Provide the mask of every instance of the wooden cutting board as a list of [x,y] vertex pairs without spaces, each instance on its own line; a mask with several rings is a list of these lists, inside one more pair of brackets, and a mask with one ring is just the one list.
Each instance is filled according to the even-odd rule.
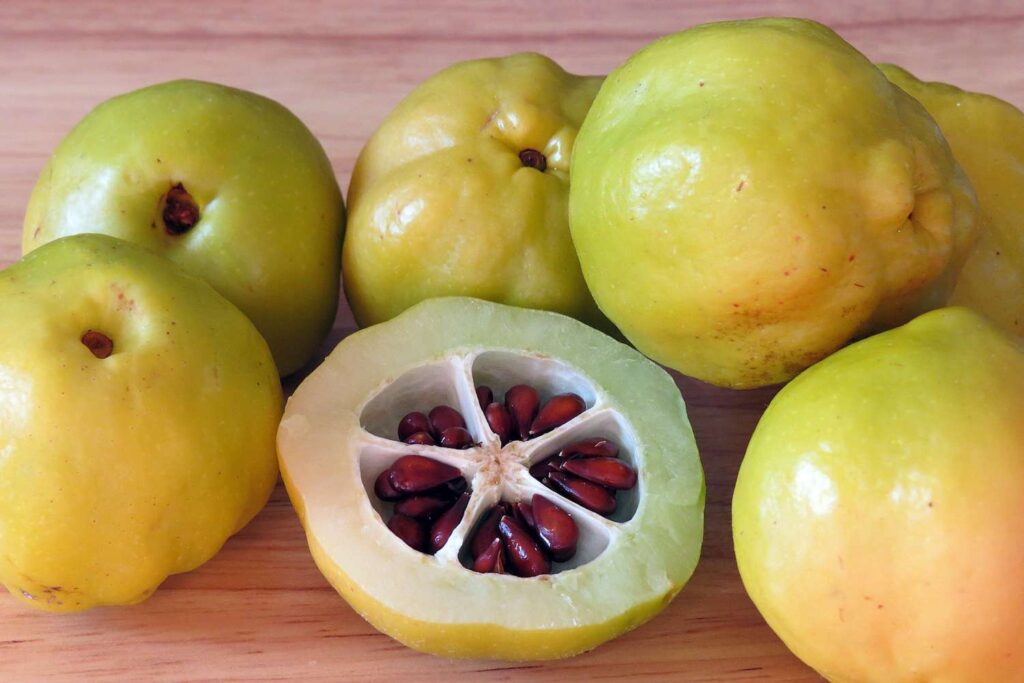
[[[0,266],[18,259],[23,207],[45,158],[68,129],[92,106],[112,95],[158,81],[185,76],[223,82],[267,94],[291,107],[322,139],[344,188],[359,148],[378,123],[415,83],[455,60],[526,50],[543,51],[575,72],[605,73],[657,35],[709,20],[766,15],[803,15],[826,21],[875,60],[900,62],[923,77],[959,83],[1024,104],[1024,6],[1021,2],[916,0],[848,3],[660,0],[642,3],[529,1],[516,3],[392,0],[373,2],[116,2],[92,1],[39,3],[26,0],[5,0],[0,13]],[[692,681],[805,681],[817,678],[785,650],[745,596],[733,559],[728,510],[733,483],[748,437],[774,391],[730,392],[680,378],[707,474],[707,527],[702,561],[691,583],[658,619],[589,654],[558,663],[507,665],[491,662],[450,662],[418,654],[375,632],[339,598],[315,569],[296,518],[280,486],[264,512],[206,565],[190,574],[173,577],[145,604],[61,617],[29,611],[5,595],[0,596],[0,681],[45,679],[128,680],[351,678],[382,680],[440,680],[460,673],[476,679],[652,678]],[[354,327],[343,306],[325,352]]]

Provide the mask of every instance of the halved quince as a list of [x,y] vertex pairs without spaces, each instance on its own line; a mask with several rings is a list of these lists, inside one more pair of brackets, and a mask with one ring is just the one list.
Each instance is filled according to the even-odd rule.
[[[634,350],[568,317],[461,297],[424,301],[391,321],[360,331],[344,340],[290,399],[279,433],[279,455],[285,481],[319,568],[344,598],[375,627],[415,649],[453,658],[550,659],[580,653],[643,623],[664,608],[690,577],[700,556],[705,480],[681,396],[669,375]],[[430,484],[455,478],[468,492],[430,527],[429,545],[446,515],[450,523],[431,554],[413,520],[402,514],[413,506],[383,501],[417,477]],[[523,565],[513,548],[543,544],[544,519],[563,519],[553,508],[566,512],[580,532],[569,559],[564,547],[550,546],[554,559],[540,567]],[[506,573],[476,546],[496,506],[507,504],[517,543],[493,546],[505,559]],[[473,442],[463,449],[429,445],[429,431],[457,429],[459,413]],[[507,432],[493,415],[506,407],[524,432]],[[613,442],[618,456],[585,459]],[[521,398],[532,386],[538,398],[527,411]],[[428,444],[399,442],[415,429]],[[548,459],[560,452],[575,464],[562,467]],[[559,489],[553,480],[574,483],[577,489]],[[636,482],[611,476],[635,471]],[[532,501],[533,514],[515,517],[524,509]],[[611,493],[612,506],[595,512]]]

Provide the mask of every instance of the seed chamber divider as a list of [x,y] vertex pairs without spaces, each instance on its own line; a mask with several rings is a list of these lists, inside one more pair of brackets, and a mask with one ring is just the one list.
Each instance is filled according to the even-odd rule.
[[[438,562],[466,567],[472,563],[466,546],[485,514],[501,501],[530,501],[535,493],[544,496],[571,514],[580,530],[576,555],[567,562],[553,562],[551,575],[593,562],[623,531],[621,527],[636,511],[640,494],[640,482],[633,490],[617,492],[618,509],[609,519],[582,506],[544,485],[529,474],[529,467],[577,440],[599,436],[613,440],[620,448],[620,458],[637,468],[636,438],[622,416],[604,401],[604,396],[581,373],[562,361],[548,357],[530,356],[503,350],[455,352],[437,362],[411,369],[377,392],[360,411],[361,432],[357,446],[362,486],[382,525],[391,503],[379,500],[373,492],[375,478],[404,454],[418,454],[459,468],[469,485],[470,498],[465,513],[444,546],[432,557]],[[581,415],[547,433],[525,442],[514,440],[502,448],[499,437],[490,429],[476,395],[476,385],[488,384],[497,398],[515,384],[531,384],[541,396],[541,405],[556,394],[572,392],[581,396],[588,407]],[[397,440],[397,423],[410,411],[428,412],[433,405],[450,405],[461,412],[476,445],[464,450],[404,443]],[[511,579],[521,579],[510,575],[495,575]]]

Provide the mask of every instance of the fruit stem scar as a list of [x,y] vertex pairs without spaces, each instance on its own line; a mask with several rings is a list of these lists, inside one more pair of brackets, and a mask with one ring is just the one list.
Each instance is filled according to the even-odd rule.
[[106,335],[100,332],[92,330],[88,330],[82,335],[81,340],[82,344],[87,347],[94,356],[100,359],[106,359],[113,353],[113,341]]
[[180,235],[191,229],[200,219],[199,207],[180,181],[170,189],[164,197],[162,213],[162,217],[165,228],[169,234]]
[[546,169],[547,165],[547,161],[545,155],[536,149],[526,148],[519,152],[519,157],[524,167],[534,168],[543,173]]

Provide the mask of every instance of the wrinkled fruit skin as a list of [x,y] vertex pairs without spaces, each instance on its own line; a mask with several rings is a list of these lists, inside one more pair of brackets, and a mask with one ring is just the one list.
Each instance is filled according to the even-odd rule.
[[925,314],[905,326],[859,342],[806,371],[777,395],[756,429],[740,471],[733,501],[734,539],[739,568],[748,593],[773,629],[799,657],[831,680],[863,683],[1024,681],[1024,484],[1024,423],[1019,416],[1024,397],[1024,352],[992,324],[967,308],[948,308]]
[[[0,275],[0,498],[0,580],[14,596],[38,608],[62,613],[99,605],[130,604],[147,598],[168,575],[191,570],[207,560],[263,507],[277,478],[275,434],[282,407],[281,387],[269,348],[248,319],[202,280],[190,276],[165,259],[128,242],[101,235],[79,235],[58,240],[35,251]],[[113,342],[110,356],[98,357],[80,341],[85,329],[99,330]]]
[[[310,359],[333,323],[337,305],[344,205],[330,162],[316,138],[289,110],[274,101],[249,92],[198,81],[172,81],[121,95],[99,105],[67,135],[43,169],[26,210],[22,245],[24,254],[62,236],[85,232],[100,232],[145,245],[207,281],[251,319],[269,344],[282,377],[300,368]],[[200,211],[198,223],[177,235],[163,222],[162,198],[180,182]]]
[[[357,321],[363,326],[383,322],[423,299],[448,295],[470,296],[512,305],[560,312],[608,330],[584,283],[568,228],[569,161],[576,133],[601,83],[601,78],[574,76],[541,54],[523,53],[497,59],[484,59],[458,63],[424,81],[388,116],[363,149],[357,161],[348,194],[350,217],[343,255],[345,291]],[[525,165],[519,154],[527,148],[542,153],[547,161],[544,171]]]
[[663,364],[717,385],[746,388],[783,382],[856,336],[898,324],[945,301],[976,232],[974,193],[932,120],[918,103],[890,83],[868,60],[825,26],[804,20],[770,19],[704,25],[657,41],[634,56],[607,78],[580,132],[573,156],[569,222],[586,280],[601,309],[641,351]]
[[988,95],[970,92],[942,83],[922,82],[904,70],[892,65],[879,65],[890,80],[921,102],[940,126],[955,156],[969,177],[977,193],[981,211],[982,235],[961,272],[951,299],[951,303],[968,306],[986,315],[1006,331],[1018,337],[1024,337],[1024,113],[1009,103]]

